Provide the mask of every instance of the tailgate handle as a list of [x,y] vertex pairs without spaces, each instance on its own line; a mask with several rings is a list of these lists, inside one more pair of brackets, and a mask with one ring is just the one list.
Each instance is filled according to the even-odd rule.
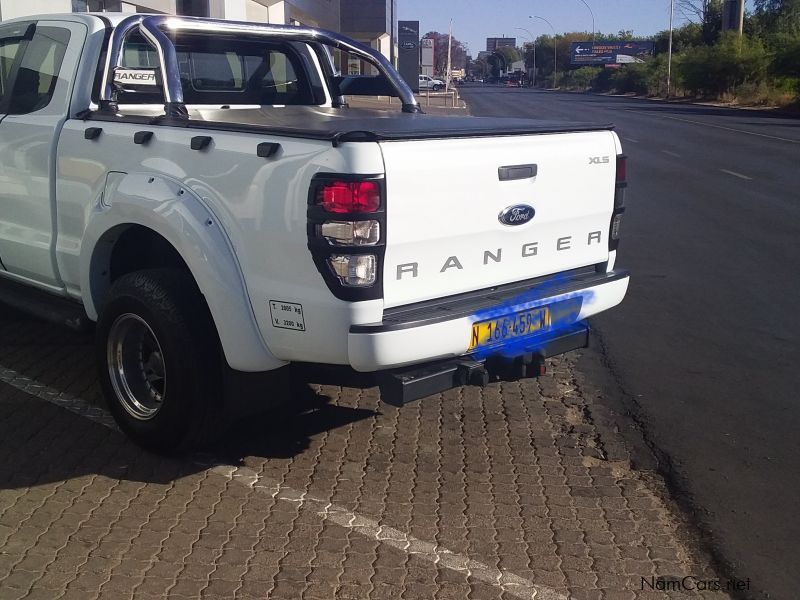
[[532,178],[536,176],[538,169],[537,164],[526,164],[522,165],[502,166],[498,168],[498,176],[500,181],[507,181]]

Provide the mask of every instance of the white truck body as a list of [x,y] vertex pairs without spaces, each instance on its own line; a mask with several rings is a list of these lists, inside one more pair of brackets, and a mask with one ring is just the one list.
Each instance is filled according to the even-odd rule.
[[[162,104],[120,104],[116,111],[104,111],[97,98],[106,59],[109,33],[123,21],[123,16],[57,15],[0,23],[0,50],[26,27],[59,33],[63,56],[45,107],[21,114],[0,114],[0,280],[14,281],[81,304],[92,322],[102,314],[115,277],[115,245],[133,228],[163,238],[182,260],[207,303],[227,366],[238,372],[267,372],[292,362],[348,365],[359,371],[374,371],[469,356],[474,323],[482,313],[467,306],[446,319],[426,317],[389,328],[386,316],[468,296],[483,307],[494,291],[530,280],[529,289],[553,279],[579,278],[551,294],[518,295],[501,309],[508,315],[578,297],[581,303],[569,326],[620,303],[627,289],[628,274],[614,270],[616,242],[609,239],[613,217],[621,212],[618,178],[620,142],[610,127],[570,126],[515,120],[435,117],[422,114],[369,113],[339,106],[317,56],[299,46],[324,91],[311,106],[185,104],[185,121],[159,120]],[[326,173],[379,180],[383,193],[377,281],[366,291],[341,288],[324,265],[330,250],[315,251],[312,187]],[[527,223],[503,222],[499,216],[517,204],[534,215]],[[10,89],[4,93],[0,113],[14,103]],[[261,156],[259,144],[273,145],[275,155]],[[24,70],[24,59],[3,77]],[[224,24],[207,21],[209,31]]]

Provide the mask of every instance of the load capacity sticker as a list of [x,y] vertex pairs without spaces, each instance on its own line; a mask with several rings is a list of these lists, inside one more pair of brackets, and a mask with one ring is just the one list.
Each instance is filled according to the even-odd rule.
[[304,319],[302,305],[283,301],[269,300],[272,324],[274,327],[301,331],[305,331]]

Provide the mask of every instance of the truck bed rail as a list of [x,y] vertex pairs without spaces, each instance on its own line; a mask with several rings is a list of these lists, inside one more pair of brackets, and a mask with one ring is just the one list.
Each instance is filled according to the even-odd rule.
[[[418,103],[411,89],[382,54],[371,48],[332,31],[307,27],[227,21],[223,22],[193,17],[179,17],[167,15],[133,15],[120,22],[113,31],[108,50],[101,88],[99,108],[105,111],[115,111],[114,70],[122,66],[124,43],[130,33],[137,30],[154,46],[158,54],[165,99],[165,115],[170,118],[187,119],[188,115],[185,105],[175,45],[164,30],[173,31],[209,32],[217,35],[278,37],[336,48],[358,56],[375,67],[386,78],[401,100],[403,112],[421,112]],[[333,67],[329,54],[323,52],[328,58],[329,66]]]

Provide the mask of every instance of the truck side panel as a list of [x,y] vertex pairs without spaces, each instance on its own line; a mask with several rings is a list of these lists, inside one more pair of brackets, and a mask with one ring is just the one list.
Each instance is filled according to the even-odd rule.
[[[57,253],[59,268],[71,296],[83,298],[89,307],[95,304],[83,282],[99,275],[90,271],[95,248],[85,243],[87,239],[99,239],[98,231],[124,219],[114,197],[103,197],[108,172],[114,171],[138,177],[151,176],[175,183],[175,190],[183,188],[204,205],[225,234],[241,271],[251,304],[250,311],[272,356],[282,360],[302,360],[341,364],[347,363],[347,339],[349,324],[379,322],[382,316],[382,300],[350,304],[333,297],[320,275],[307,248],[306,218],[308,192],[312,176],[318,172],[383,173],[383,164],[377,144],[348,144],[334,149],[329,142],[238,133],[96,120],[89,121],[68,120],[59,142],[57,199],[59,203]],[[302,307],[303,329],[274,326],[275,312],[270,301]],[[146,200],[153,222],[179,198],[162,191]],[[280,150],[274,158],[259,158],[255,151],[260,142],[279,142]],[[261,370],[251,362],[230,360],[235,353],[226,346],[226,353],[232,366],[241,370]],[[203,150],[190,149],[192,137],[209,136],[213,141]],[[133,143],[136,132],[149,131],[153,136],[144,144]],[[85,139],[85,130],[91,126],[103,130],[92,140]],[[274,362],[265,358],[261,368],[274,368]],[[225,318],[224,309],[213,315],[218,322]],[[233,328],[233,336],[245,334]],[[202,291],[207,282],[198,281]],[[220,306],[226,306],[223,293]]]

